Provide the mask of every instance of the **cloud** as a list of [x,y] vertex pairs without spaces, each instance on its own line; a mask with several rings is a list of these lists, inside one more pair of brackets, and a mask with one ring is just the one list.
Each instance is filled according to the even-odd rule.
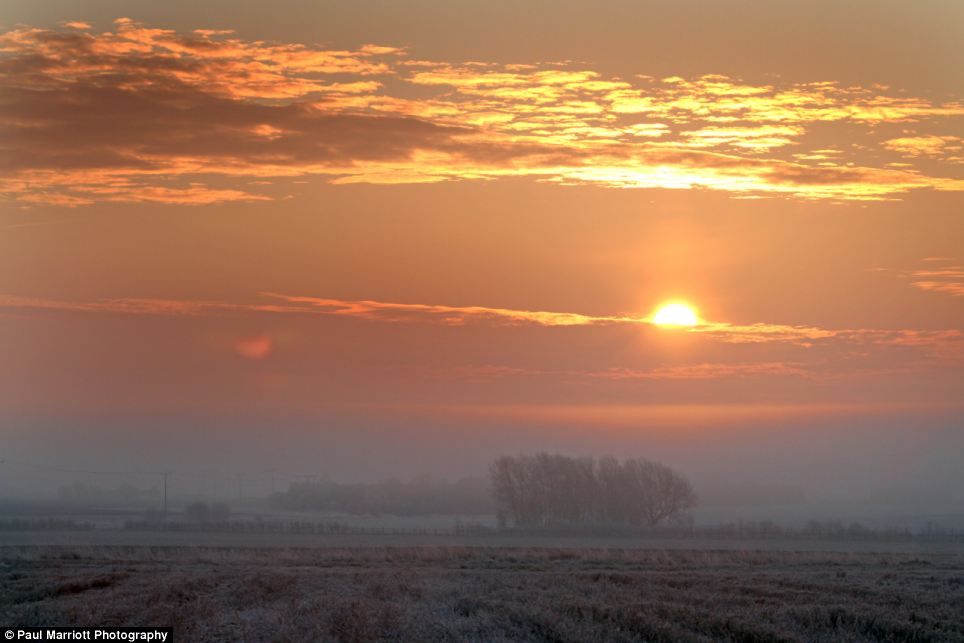
[[[251,179],[315,176],[339,183],[407,183],[525,176],[538,180],[628,188],[715,189],[743,196],[781,196],[810,199],[887,199],[916,189],[963,190],[964,180],[948,175],[931,176],[915,165],[877,167],[872,144],[863,156],[853,151],[868,147],[868,128],[883,123],[913,123],[921,131],[949,125],[964,115],[964,104],[884,94],[882,88],[845,87],[833,82],[754,85],[723,76],[621,79],[565,63],[507,65],[417,60],[402,48],[369,44],[343,50],[310,45],[243,40],[229,31],[201,30],[185,33],[153,28],[122,17],[109,32],[94,33],[86,23],[70,23],[60,30],[24,27],[0,34],[0,195],[26,203],[77,206],[100,202],[154,202],[187,205],[272,198],[247,184]],[[940,132],[925,132],[918,137],[885,141],[880,148],[929,154],[938,139],[947,154],[958,144]],[[838,123],[849,155],[825,154],[825,145],[809,145],[812,128],[825,123]]]
[[383,302],[368,300],[343,300],[267,293],[270,297],[282,300],[288,304],[302,305],[305,310],[330,315],[356,317],[374,321],[421,323],[435,323],[449,325],[462,325],[475,322],[495,324],[528,324],[542,326],[575,326],[604,325],[620,323],[646,323],[643,318],[628,316],[596,316],[565,312],[534,311],[476,306],[455,306]]
[[911,286],[920,290],[936,293],[950,295],[955,297],[964,296],[964,264],[950,257],[926,257],[921,260],[923,267],[911,270],[898,271],[897,275],[902,278],[910,279]]
[[521,325],[551,327],[636,325],[668,333],[697,335],[727,344],[787,344],[808,348],[828,342],[844,342],[848,344],[927,348],[951,355],[964,355],[964,333],[958,330],[874,329],[829,329],[811,326],[762,323],[742,325],[702,320],[698,325],[689,327],[661,327],[654,324],[645,316],[629,314],[593,315],[571,312],[529,310],[479,306],[456,306],[432,304],[385,302],[373,300],[349,300],[262,292],[263,301],[244,303],[218,301],[123,298],[92,301],[74,301],[21,297],[9,295],[0,296],[0,309],[61,311],[136,315],[193,316],[245,313],[316,315],[355,318],[372,322],[446,325],[455,326],[474,324],[501,326]]
[[883,141],[882,146],[887,149],[897,152],[906,157],[931,157],[940,158],[949,162],[964,162],[964,139],[954,136],[924,135],[926,136],[916,136],[896,138]]
[[949,294],[953,296],[964,296],[964,280],[954,282],[926,281],[917,281],[912,284],[916,288],[927,291]]
[[616,381],[626,382],[644,380],[662,381],[671,380],[707,380],[740,377],[783,376],[808,376],[809,372],[802,364],[778,362],[762,362],[758,363],[703,363],[663,366],[643,369],[624,367],[612,367],[595,370],[581,370],[575,369],[559,370],[528,368],[500,365],[465,366],[443,369],[437,374],[441,377],[481,382],[510,377],[550,377],[564,379]]
[[600,426],[622,426],[637,432],[642,427],[666,427],[676,431],[678,427],[706,426],[718,428],[722,425],[746,426],[758,423],[772,427],[772,422],[790,419],[809,419],[823,417],[854,417],[865,416],[884,417],[898,413],[944,410],[960,411],[960,405],[955,403],[876,402],[823,402],[810,401],[803,403],[692,403],[668,404],[664,403],[622,404],[561,403],[557,404],[448,404],[398,405],[397,412],[420,412],[430,415],[509,420],[515,423],[551,424],[555,426],[581,425]]
[[[704,320],[695,327],[659,327],[643,315],[625,314],[596,315],[573,312],[339,299],[266,293],[252,301],[236,301],[123,298],[95,300],[66,300],[0,295],[0,316],[24,320],[36,315],[76,314],[211,319],[227,326],[256,322],[284,329],[281,317],[305,323],[323,318],[344,318],[363,324],[486,328],[499,333],[512,328],[544,329],[548,341],[565,341],[614,331],[624,339],[628,328],[646,346],[683,342],[690,348],[677,356],[682,363],[652,363],[649,355],[630,350],[624,353],[589,356],[577,363],[568,364],[542,359],[504,364],[413,366],[414,372],[430,377],[483,383],[514,378],[534,378],[542,381],[583,386],[631,387],[636,383],[683,381],[688,382],[772,378],[802,378],[814,383],[832,383],[843,378],[878,378],[959,369],[964,365],[964,332],[959,330],[883,329],[838,329],[770,323],[734,324]],[[235,335],[220,347],[253,362],[261,362],[274,355],[280,335],[263,333],[254,335]],[[563,329],[582,329],[578,335],[558,334]],[[472,341],[478,341],[478,332],[471,332]]]
[[936,364],[932,362],[912,361],[896,366],[882,367],[868,364],[845,355],[837,359],[816,359],[792,361],[734,362],[705,362],[657,366],[648,368],[617,366],[593,369],[551,369],[489,364],[436,369],[434,373],[439,378],[481,383],[510,378],[548,378],[558,381],[632,383],[650,381],[699,381],[781,377],[802,378],[814,382],[832,382],[854,377],[883,376],[917,374]]
[[794,143],[796,139],[804,133],[804,128],[797,126],[784,126],[767,125],[752,127],[712,127],[689,131],[684,131],[680,133],[686,140],[688,146],[701,148],[708,147],[730,146],[755,151],[767,151],[773,148],[785,146]]
[[668,366],[646,369],[620,368],[612,368],[585,373],[586,377],[618,381],[637,380],[701,380],[740,377],[781,376],[804,376],[809,373],[802,365],[779,362],[763,362],[759,363],[704,363]]
[[240,304],[216,301],[155,299],[151,298],[120,298],[92,301],[73,301],[3,295],[0,299],[0,308],[9,309],[41,310],[94,313],[160,316],[198,316],[236,312],[256,312],[277,313],[302,312],[300,308],[269,304]]

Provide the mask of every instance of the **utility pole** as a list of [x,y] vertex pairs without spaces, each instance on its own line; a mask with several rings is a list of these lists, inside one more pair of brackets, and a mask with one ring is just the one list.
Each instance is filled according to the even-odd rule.
[[166,525],[167,522],[168,508],[168,478],[169,472],[166,471],[162,472],[163,478],[163,521]]

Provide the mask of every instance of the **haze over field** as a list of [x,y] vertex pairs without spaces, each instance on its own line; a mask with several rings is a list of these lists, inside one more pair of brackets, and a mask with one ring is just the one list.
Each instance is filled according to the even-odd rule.
[[157,487],[159,471],[172,471],[172,494],[235,495],[240,473],[248,496],[263,496],[303,474],[356,483],[426,473],[451,480],[484,475],[494,457],[545,450],[576,456],[646,457],[685,473],[707,504],[807,502],[816,515],[835,503],[865,503],[871,513],[961,514],[964,466],[964,4],[957,2],[622,2],[430,3],[278,2],[138,3],[11,0],[0,5],[0,461],[0,498],[52,496],[68,483]]

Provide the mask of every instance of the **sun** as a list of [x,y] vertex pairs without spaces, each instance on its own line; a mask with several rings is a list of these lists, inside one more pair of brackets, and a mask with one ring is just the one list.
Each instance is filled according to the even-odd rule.
[[695,326],[699,323],[699,319],[696,313],[690,306],[680,303],[670,303],[662,306],[651,316],[651,323],[662,326]]

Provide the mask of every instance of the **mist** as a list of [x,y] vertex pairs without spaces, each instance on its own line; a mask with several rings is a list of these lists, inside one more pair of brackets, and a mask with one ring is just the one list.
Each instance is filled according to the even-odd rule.
[[[31,442],[31,438],[59,428],[52,426],[6,431],[7,450],[0,472],[3,500],[64,501],[64,489],[80,485],[106,493],[100,503],[123,505],[157,505],[164,471],[168,471],[169,500],[177,506],[199,499],[250,505],[305,479],[328,480],[346,484],[425,478],[454,482],[464,478],[487,479],[489,464],[498,456],[547,451],[594,458],[613,453],[665,462],[685,475],[694,485],[700,500],[693,512],[697,524],[709,525],[737,520],[769,520],[790,526],[813,520],[863,521],[883,527],[936,523],[959,529],[964,479],[956,456],[964,447],[959,427],[952,418],[938,417],[926,422],[893,416],[851,420],[796,423],[755,422],[756,426],[623,427],[611,428],[575,425],[547,426],[536,423],[495,425],[484,419],[421,417],[416,425],[386,424],[384,420],[333,419],[324,424],[294,420],[259,423],[251,417],[223,418],[198,426],[195,421],[172,418],[155,424],[111,427],[99,422],[72,427],[85,437],[70,445]],[[125,486],[155,494],[136,499],[111,498],[106,492]]]

